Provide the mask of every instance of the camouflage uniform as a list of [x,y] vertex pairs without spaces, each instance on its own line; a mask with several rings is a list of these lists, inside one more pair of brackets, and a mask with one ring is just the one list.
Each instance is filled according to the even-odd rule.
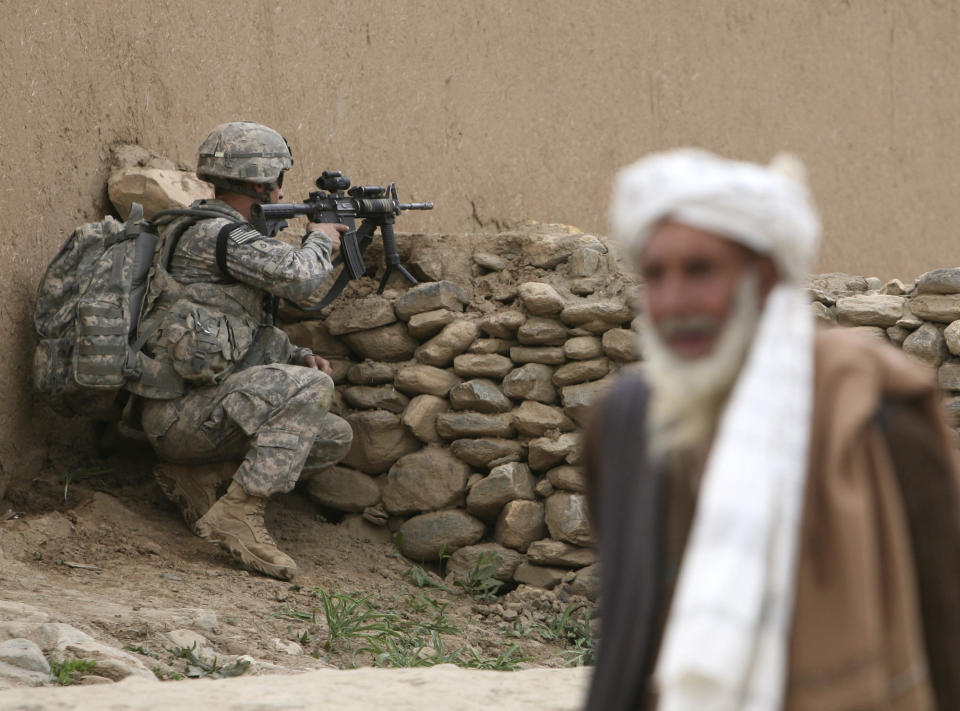
[[[191,206],[223,213],[223,218],[200,220],[183,231],[166,272],[157,274],[148,297],[148,322],[155,328],[146,345],[158,359],[169,362],[191,386],[184,396],[170,400],[146,400],[141,414],[145,433],[161,459],[181,463],[200,463],[244,459],[233,478],[251,495],[261,496],[290,491],[303,471],[315,471],[334,464],[346,454],[353,436],[348,423],[329,412],[334,384],[324,372],[301,366],[311,351],[292,346],[284,333],[272,326],[273,297],[283,297],[303,306],[320,297],[332,272],[330,239],[319,230],[308,235],[299,249],[256,232],[229,206],[217,200],[203,200]],[[217,235],[231,224],[226,253],[227,275],[216,264]],[[165,233],[175,232],[176,222]]]

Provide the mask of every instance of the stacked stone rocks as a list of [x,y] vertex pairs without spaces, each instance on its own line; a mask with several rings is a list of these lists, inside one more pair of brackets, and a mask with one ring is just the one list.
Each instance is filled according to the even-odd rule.
[[466,243],[489,251],[467,253],[468,261],[445,265],[414,249],[409,259],[415,274],[429,276],[430,264],[438,265],[440,279],[376,295],[359,282],[354,294],[338,301],[321,320],[296,322],[285,327],[293,340],[331,358],[337,390],[337,409],[354,427],[354,444],[341,465],[312,478],[307,485],[311,496],[321,504],[389,527],[405,556],[417,561],[435,561],[449,554],[448,571],[465,576],[483,552],[497,554],[499,579],[550,588],[566,579],[573,591],[592,594],[595,584],[594,555],[579,459],[579,428],[591,403],[608,387],[617,368],[635,359],[628,279],[620,273],[603,240],[565,228],[535,228],[519,234],[489,235]]
[[816,316],[827,325],[837,324],[858,329],[868,335],[888,341],[937,372],[939,383],[945,392],[945,404],[951,427],[960,429],[960,268],[943,268],[927,272],[909,285],[895,279],[884,284],[878,279],[841,274],[825,274],[811,278],[810,291]]

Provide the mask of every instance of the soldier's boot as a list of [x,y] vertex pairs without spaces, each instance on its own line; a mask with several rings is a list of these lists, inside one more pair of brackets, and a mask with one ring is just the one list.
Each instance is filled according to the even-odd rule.
[[166,463],[158,463],[154,469],[154,476],[163,493],[179,508],[187,525],[194,533],[198,533],[196,526],[197,521],[211,508],[218,498],[218,488],[230,481],[239,464],[235,462],[220,462],[211,464],[185,465]]
[[283,580],[290,580],[296,572],[297,566],[292,558],[279,549],[264,525],[264,514],[267,498],[248,495],[239,483],[233,481],[230,485],[225,495],[216,501],[207,513],[197,521],[196,528],[198,535],[211,542],[217,543],[247,568]]

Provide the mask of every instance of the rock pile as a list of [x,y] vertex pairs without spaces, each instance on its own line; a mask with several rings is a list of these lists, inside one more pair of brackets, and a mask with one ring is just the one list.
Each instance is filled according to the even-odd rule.
[[401,250],[415,275],[428,280],[417,286],[398,284],[381,295],[373,293],[376,279],[361,279],[320,318],[286,324],[291,340],[331,359],[337,391],[336,409],[354,428],[354,444],[341,465],[312,478],[307,484],[310,495],[321,504],[389,527],[407,558],[431,562],[450,555],[449,570],[466,576],[482,552],[498,556],[497,578],[548,588],[566,580],[574,589],[593,594],[595,558],[578,458],[579,427],[591,402],[608,386],[616,370],[635,359],[629,279],[622,274],[604,240],[567,227],[531,225],[516,232],[478,237],[401,237]]
[[811,277],[810,284],[812,306],[818,319],[828,325],[836,324],[855,328],[869,335],[889,342],[936,371],[940,386],[945,392],[945,404],[950,424],[956,430],[960,429],[960,268],[941,268],[923,274],[913,283],[905,284],[895,279],[884,284],[878,279],[835,273]]
[[84,676],[84,683],[95,683],[99,680],[116,681],[130,677],[156,681],[154,674],[135,657],[127,652],[100,642],[84,632],[67,624],[51,622],[47,614],[36,608],[16,602],[0,601],[0,689],[21,685],[39,686],[51,680],[51,669],[48,659],[81,659],[95,661],[95,671]]

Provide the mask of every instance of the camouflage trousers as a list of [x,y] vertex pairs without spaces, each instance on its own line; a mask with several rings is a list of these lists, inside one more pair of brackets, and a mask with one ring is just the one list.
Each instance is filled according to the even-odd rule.
[[264,496],[291,491],[302,473],[309,474],[335,464],[348,452],[352,439],[352,430],[345,420],[328,412],[334,389],[328,376],[315,369],[285,364],[253,366],[229,376],[219,385],[195,389],[177,400],[145,400],[142,415],[143,429],[160,459],[182,464],[243,460],[233,477],[250,495]]

